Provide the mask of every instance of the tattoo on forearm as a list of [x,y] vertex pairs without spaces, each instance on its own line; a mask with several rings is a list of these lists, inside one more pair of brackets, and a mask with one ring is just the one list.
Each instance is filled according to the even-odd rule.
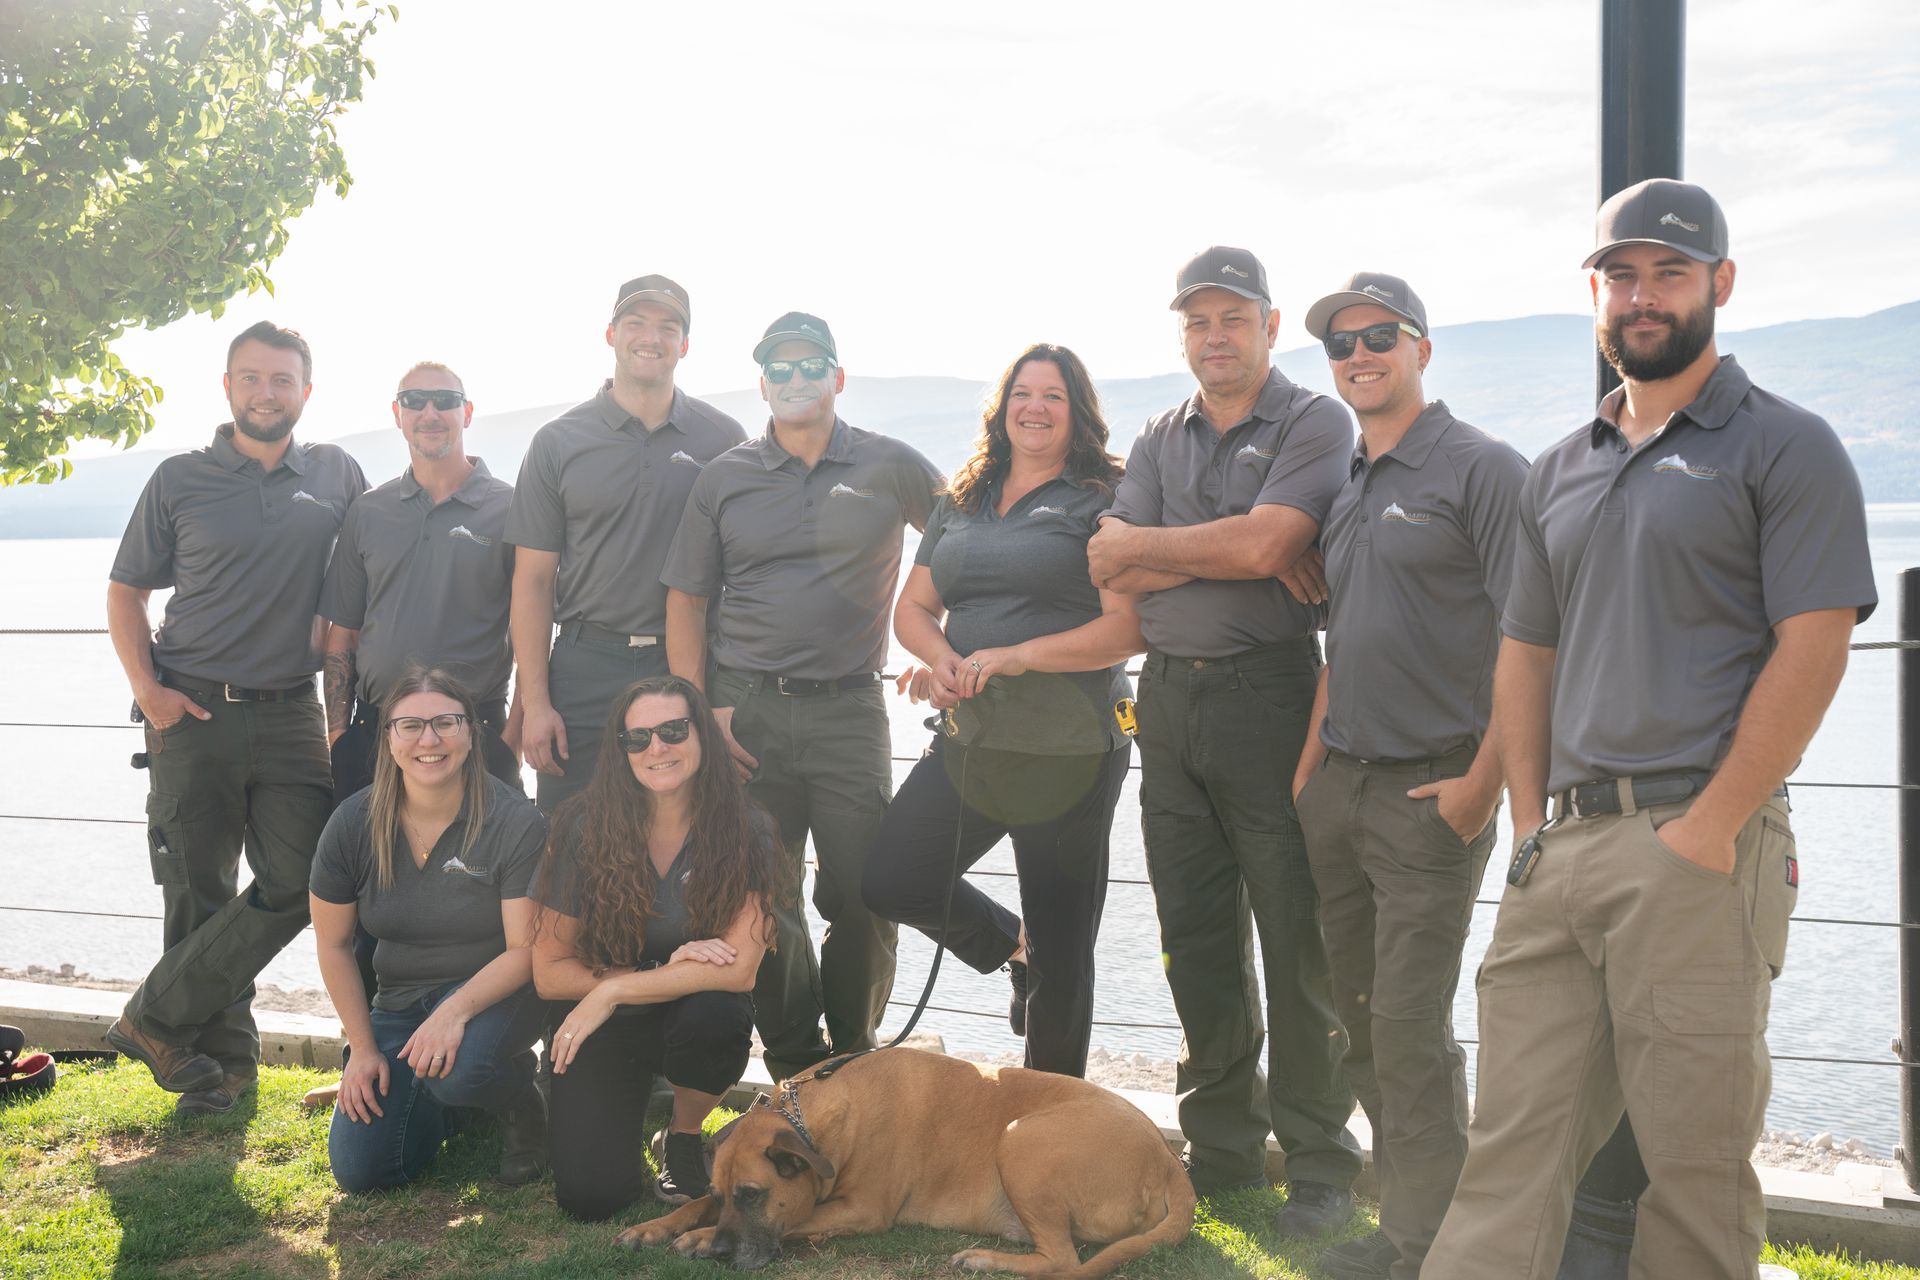
[[332,652],[325,655],[323,683],[329,733],[342,732],[346,728],[351,711],[355,677],[354,655],[350,652]]

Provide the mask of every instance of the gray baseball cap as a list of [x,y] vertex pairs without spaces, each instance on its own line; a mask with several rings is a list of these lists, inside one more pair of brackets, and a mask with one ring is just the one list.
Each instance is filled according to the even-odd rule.
[[1325,340],[1335,315],[1344,307],[1369,304],[1380,306],[1408,320],[1426,337],[1430,332],[1423,303],[1402,278],[1378,272],[1358,272],[1353,274],[1342,288],[1316,301],[1306,313],[1305,327],[1315,340]]
[[678,314],[685,329],[690,332],[690,301],[686,290],[676,282],[663,275],[649,274],[628,281],[620,286],[612,318],[615,323],[635,304],[645,301],[661,304]]
[[1596,218],[1596,247],[1581,266],[1591,268],[1616,247],[1633,244],[1655,244],[1670,247],[1698,261],[1712,263],[1729,257],[1729,234],[1722,209],[1704,188],[1672,179],[1648,179],[1616,193],[1601,205]]
[[1177,292],[1168,308],[1177,311],[1188,296],[1205,288],[1220,287],[1247,298],[1272,304],[1264,267],[1252,253],[1244,249],[1222,246],[1212,246],[1202,251],[1183,266],[1177,278]]
[[826,322],[812,315],[795,311],[787,313],[770,324],[753,351],[753,358],[756,364],[764,364],[775,347],[785,340],[804,340],[821,348],[827,356],[837,362],[837,352],[832,334]]

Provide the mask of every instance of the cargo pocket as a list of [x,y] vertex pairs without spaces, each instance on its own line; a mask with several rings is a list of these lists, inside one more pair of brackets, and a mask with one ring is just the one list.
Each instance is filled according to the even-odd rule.
[[1654,1133],[1642,1137],[1660,1154],[1674,1158],[1719,1160],[1743,1158],[1751,1147],[1761,1084],[1766,1049],[1761,1035],[1767,990],[1766,986],[1678,984],[1653,988],[1654,1033]]
[[179,801],[177,796],[151,792],[147,799],[149,856],[154,883],[162,886],[186,884],[188,880],[183,846],[182,833],[178,817]]

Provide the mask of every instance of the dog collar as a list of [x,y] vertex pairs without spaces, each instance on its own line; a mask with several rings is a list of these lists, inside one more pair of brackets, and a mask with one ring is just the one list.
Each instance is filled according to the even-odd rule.
[[774,1110],[792,1126],[809,1149],[819,1151],[803,1119],[799,1097],[799,1086],[813,1080],[827,1078],[848,1062],[870,1050],[839,1056],[821,1064],[808,1075],[780,1082],[778,1095],[759,1095],[754,1105]]

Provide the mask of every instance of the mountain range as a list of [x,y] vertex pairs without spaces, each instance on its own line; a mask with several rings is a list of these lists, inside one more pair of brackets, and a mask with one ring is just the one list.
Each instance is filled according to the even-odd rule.
[[[1912,429],[1920,398],[1920,301],[1859,317],[1800,321],[1719,335],[1721,352],[1734,354],[1757,383],[1824,416],[1840,432],[1861,475],[1869,502],[1920,501],[1920,433]],[[1507,440],[1530,458],[1591,417],[1595,360],[1590,319],[1580,315],[1546,315],[1442,327],[1433,333],[1434,357],[1424,380],[1428,395],[1445,400],[1456,415]],[[119,536],[142,487],[167,450],[137,450],[76,462],[73,475],[58,484],[0,490],[0,538]],[[947,472],[965,457],[977,431],[987,383],[950,377],[850,377],[838,407],[847,421],[909,441]],[[1191,394],[1192,378],[1184,371],[1147,377],[1101,380],[1099,387],[1115,453],[1124,456],[1143,421]],[[592,389],[580,388],[573,400],[475,417],[467,447],[503,479],[514,477],[533,432]],[[378,429],[337,438],[376,484],[397,474],[406,466],[405,443],[389,422]],[[1281,352],[1274,361],[1290,379],[1316,389],[1332,391],[1327,361],[1317,346]],[[766,421],[758,392],[751,388],[706,397],[756,434]]]

